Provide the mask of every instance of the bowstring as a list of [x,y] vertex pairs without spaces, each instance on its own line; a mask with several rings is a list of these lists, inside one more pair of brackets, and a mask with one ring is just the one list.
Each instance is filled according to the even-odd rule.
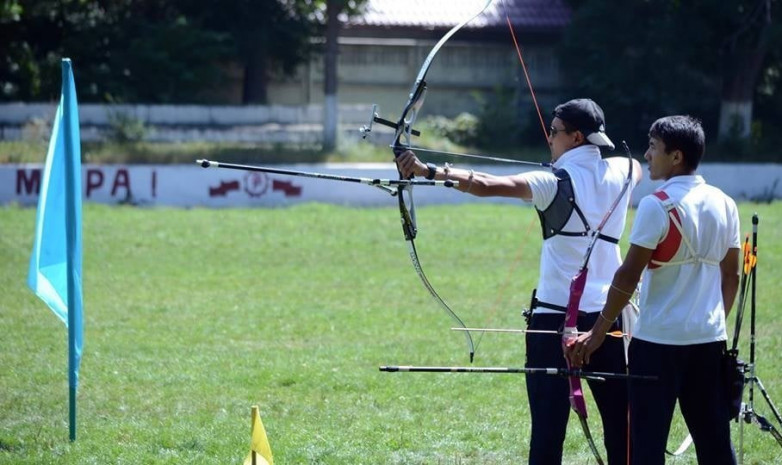
[[[524,61],[522,52],[517,40],[514,28],[510,19],[505,0],[501,0],[505,13],[506,21],[509,27],[510,33],[513,40],[516,51],[523,70],[538,117],[544,138],[548,146],[548,133],[543,119],[526,65]],[[582,428],[587,437],[588,442],[595,458],[601,463],[601,460],[594,443],[585,418],[578,417],[582,422]]]
[[527,83],[539,120],[544,138],[547,142],[548,138],[548,133],[533,87],[523,56],[520,46],[515,33],[515,29],[511,22],[505,0],[501,0],[505,14],[507,24],[508,24],[510,33]]

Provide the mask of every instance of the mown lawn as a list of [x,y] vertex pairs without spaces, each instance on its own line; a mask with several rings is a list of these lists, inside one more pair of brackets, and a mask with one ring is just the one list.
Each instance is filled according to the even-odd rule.
[[[306,205],[283,209],[174,210],[86,205],[84,213],[84,260],[85,344],[78,398],[78,441],[68,442],[66,328],[25,285],[36,211],[11,207],[0,208],[0,437],[0,464],[241,464],[249,446],[250,407],[258,403],[277,464],[517,464],[526,461],[530,424],[523,375],[380,373],[379,364],[462,365],[469,363],[463,335],[449,330],[453,322],[432,300],[410,265],[395,209],[357,209],[323,205]],[[465,205],[419,208],[419,254],[433,285],[469,326],[522,327],[521,312],[535,283],[540,239],[534,213],[529,208],[504,205]],[[782,298],[778,270],[782,265],[782,205],[740,205],[743,230],[749,232],[752,212],[760,214],[757,308],[758,374],[773,399],[782,406],[782,317],[776,305]],[[486,334],[478,344],[475,366],[524,366],[523,339],[513,334]],[[755,426],[744,428],[745,463],[766,464],[782,462],[782,448]],[[594,463],[577,421],[569,425],[565,463]],[[671,434],[671,448],[684,437],[681,421],[677,421]],[[742,358],[748,357],[749,314],[743,328]],[[693,449],[670,463],[695,464]],[[756,409],[774,419],[757,391]],[[589,417],[593,435],[603,437],[596,416]]]

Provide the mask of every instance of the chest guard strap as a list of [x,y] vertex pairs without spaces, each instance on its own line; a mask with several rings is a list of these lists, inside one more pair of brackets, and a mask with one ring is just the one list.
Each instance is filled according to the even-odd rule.
[[[692,263],[703,263],[711,265],[719,265],[719,262],[703,258],[698,256],[688,238],[683,232],[681,217],[675,203],[669,197],[664,191],[657,191],[652,194],[659,199],[669,218],[669,225],[668,232],[652,254],[647,268],[654,269],[669,266],[674,266]],[[681,246],[683,242],[687,251],[687,256],[683,259],[674,261],[673,258],[678,252]]]

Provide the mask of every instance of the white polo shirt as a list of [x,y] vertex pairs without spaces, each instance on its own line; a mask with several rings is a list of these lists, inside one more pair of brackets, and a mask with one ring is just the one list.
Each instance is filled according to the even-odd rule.
[[[593,145],[584,145],[571,150],[563,154],[554,165],[554,169],[565,169],[570,175],[577,204],[586,218],[591,232],[596,228],[620,192],[628,173],[629,163],[626,157],[601,158],[600,149]],[[560,306],[567,306],[571,279],[576,275],[581,265],[592,233],[585,237],[575,237],[556,235],[544,241],[542,246],[537,297],[541,301]],[[588,277],[579,309],[586,312],[597,312],[602,309],[615,272],[621,263],[619,245],[599,239],[595,244],[589,263]],[[532,191],[532,203],[540,210],[545,210],[553,200],[557,191],[557,179],[552,172],[535,171],[523,174]],[[631,190],[636,184],[632,179],[630,187],[602,231],[604,235],[619,239],[624,228]],[[585,229],[575,210],[562,230],[580,232]],[[540,307],[535,309],[535,313],[556,313],[556,311]]]
[[[719,264],[730,248],[740,248],[740,224],[735,202],[716,187],[708,185],[700,175],[672,177],[658,189],[664,191],[675,205],[681,219],[683,234],[689,241],[697,257],[692,257],[684,241],[670,261],[687,263],[645,270],[642,279],[640,302],[641,312],[632,337],[659,344],[688,345],[727,340],[724,305],[721,290],[721,272]],[[659,199],[651,195],[643,198],[640,202],[630,236],[630,243],[649,249],[655,249],[668,233],[670,223],[669,216]]]

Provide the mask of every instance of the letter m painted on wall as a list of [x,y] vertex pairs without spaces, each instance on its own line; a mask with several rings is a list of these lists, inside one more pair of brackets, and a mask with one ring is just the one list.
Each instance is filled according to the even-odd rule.
[[18,169],[16,175],[16,195],[37,195],[40,193],[41,181],[41,169],[34,169],[30,170]]

